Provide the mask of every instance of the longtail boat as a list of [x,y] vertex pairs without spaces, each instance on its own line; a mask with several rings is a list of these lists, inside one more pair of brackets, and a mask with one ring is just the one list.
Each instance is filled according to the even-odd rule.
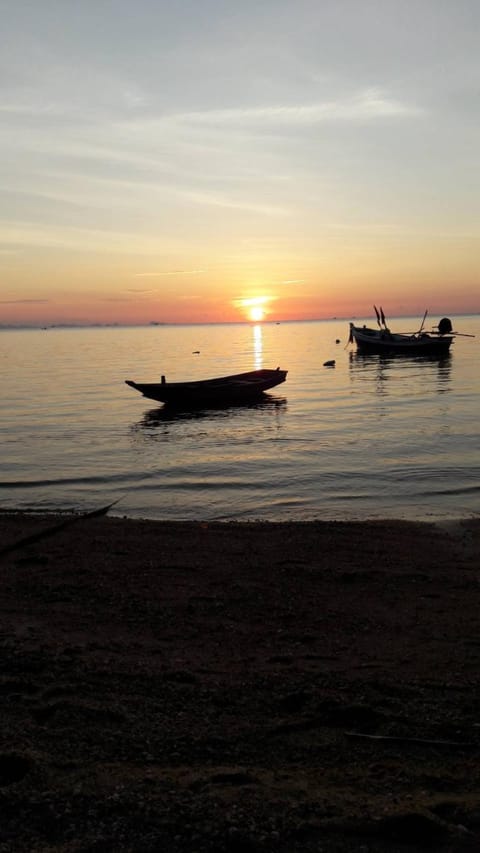
[[287,370],[275,369],[262,369],[234,375],[210,379],[182,382],[168,382],[163,375],[160,383],[139,383],[126,379],[126,384],[138,391],[145,397],[170,405],[193,406],[216,405],[249,401],[262,396],[265,392],[277,386],[286,380]]
[[[419,354],[444,356],[448,354],[455,336],[462,334],[454,331],[451,320],[447,317],[442,318],[437,325],[428,331],[423,330],[428,311],[425,312],[420,328],[413,332],[392,332],[387,325],[383,309],[375,306],[378,328],[356,325],[350,321],[349,343],[355,342],[359,351],[371,353],[406,354],[418,355]],[[470,335],[462,335],[466,337],[474,337]]]

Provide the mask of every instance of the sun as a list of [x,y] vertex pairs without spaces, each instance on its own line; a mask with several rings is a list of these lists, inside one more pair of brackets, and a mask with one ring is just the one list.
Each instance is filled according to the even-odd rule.
[[264,309],[260,306],[255,306],[250,308],[249,312],[249,316],[252,322],[260,322],[264,319],[265,315]]
[[272,296],[256,296],[254,297],[236,299],[234,303],[238,308],[240,308],[248,320],[255,323],[262,322],[266,317],[268,313],[267,303],[271,302]]

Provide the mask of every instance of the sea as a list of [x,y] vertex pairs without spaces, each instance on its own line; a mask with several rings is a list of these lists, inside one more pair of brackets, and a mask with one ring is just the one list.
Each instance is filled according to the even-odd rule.
[[[2,366],[2,415],[0,421],[0,511],[86,512],[116,501],[109,515],[133,518],[205,521],[253,520],[282,521],[396,519],[439,521],[480,515],[479,373],[480,315],[451,317],[458,336],[447,358],[361,356],[349,342],[348,320],[279,323],[25,329],[9,329],[0,331],[0,362]],[[124,384],[126,379],[148,382],[202,379],[276,366],[289,370],[286,382],[254,404],[171,412]],[[414,332],[419,326],[418,318],[389,319],[391,330]],[[370,317],[356,320],[373,325]],[[428,328],[440,319],[430,318]]]

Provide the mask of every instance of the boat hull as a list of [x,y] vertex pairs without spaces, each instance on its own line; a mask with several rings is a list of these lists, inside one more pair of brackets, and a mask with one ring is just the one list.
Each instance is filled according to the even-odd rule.
[[277,368],[276,370],[266,369],[230,376],[213,379],[179,383],[169,383],[165,381],[160,383],[137,383],[126,379],[126,384],[138,391],[145,397],[159,402],[174,406],[187,406],[196,407],[206,405],[219,405],[231,403],[246,402],[260,397],[267,391],[284,382],[288,372]]
[[386,330],[379,330],[355,327],[352,323],[350,327],[351,338],[356,344],[359,351],[370,353],[406,354],[414,355],[443,356],[448,354],[453,339],[452,335],[434,336],[426,333],[409,335],[391,333]]

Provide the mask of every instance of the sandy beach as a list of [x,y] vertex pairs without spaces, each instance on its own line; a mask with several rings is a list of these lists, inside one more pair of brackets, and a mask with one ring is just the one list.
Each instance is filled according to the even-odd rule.
[[60,518],[6,514],[0,515],[1,701],[0,796],[0,851],[169,851],[244,851],[290,853],[398,853],[408,851],[472,851],[480,849],[480,523],[475,520],[442,525],[395,522],[345,523],[167,523],[104,517],[77,520],[52,531]]

